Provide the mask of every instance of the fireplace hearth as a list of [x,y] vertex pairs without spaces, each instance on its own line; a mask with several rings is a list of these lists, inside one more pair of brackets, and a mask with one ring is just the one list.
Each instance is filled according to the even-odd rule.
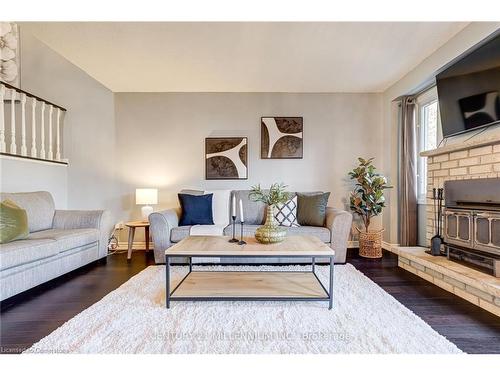
[[500,178],[445,181],[444,186],[445,197],[444,222],[445,228],[444,232],[446,254],[449,259],[468,262],[487,270],[495,276],[500,278]]

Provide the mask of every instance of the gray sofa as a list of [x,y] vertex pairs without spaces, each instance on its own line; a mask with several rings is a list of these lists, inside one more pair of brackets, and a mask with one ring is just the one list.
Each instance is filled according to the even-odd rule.
[[0,300],[3,300],[101,258],[106,257],[108,237],[111,231],[112,225],[109,213],[105,211],[89,211],[55,210],[54,200],[49,192],[31,192],[29,193],[0,193],[1,200],[10,199],[27,211],[29,231],[29,238],[0,245]]
[[[314,235],[336,251],[335,263],[345,263],[348,240],[351,229],[352,219],[351,213],[341,210],[328,207],[326,215],[325,225],[321,227],[304,226],[288,228],[288,235]],[[154,246],[155,263],[165,263],[165,250],[189,235],[191,226],[179,226],[180,209],[169,209],[149,215],[150,227]],[[244,236],[253,236],[257,227],[263,224],[265,220],[266,206],[263,202],[252,202],[248,196],[249,190],[236,190],[231,193],[236,195],[237,200],[242,199],[245,215]],[[221,258],[221,262],[230,263],[241,263],[241,259]],[[182,193],[201,194],[204,192],[193,190],[183,190]],[[310,262],[310,259],[293,259],[294,263]],[[231,235],[231,226],[227,226],[224,231],[224,235]],[[278,262],[285,263],[292,262],[289,258],[278,259]],[[253,259],[253,262],[265,263],[269,260],[264,259]]]

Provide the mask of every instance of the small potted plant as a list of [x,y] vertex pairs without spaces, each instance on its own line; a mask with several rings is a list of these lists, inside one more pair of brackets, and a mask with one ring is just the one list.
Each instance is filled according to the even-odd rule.
[[286,185],[282,184],[274,183],[267,192],[261,189],[260,185],[252,186],[249,196],[250,199],[255,202],[259,201],[265,203],[267,206],[267,215],[265,224],[257,229],[255,233],[255,237],[259,242],[267,244],[282,242],[286,236],[287,231],[285,227],[279,226],[275,218],[276,205],[281,203],[284,204],[291,198],[291,194],[286,191]]
[[364,226],[364,232],[356,227],[359,233],[359,254],[364,257],[371,258],[378,258],[382,257],[382,248],[381,246],[383,230],[369,230],[372,218],[381,214],[385,205],[384,190],[392,187],[387,184],[387,179],[376,172],[376,168],[372,164],[373,158],[368,159],[358,158],[359,166],[352,170],[349,174],[350,178],[356,181],[355,186],[350,196],[350,209],[362,218]]

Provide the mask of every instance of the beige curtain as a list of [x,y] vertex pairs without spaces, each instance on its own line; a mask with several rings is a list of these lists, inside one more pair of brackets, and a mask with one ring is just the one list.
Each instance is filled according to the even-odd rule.
[[417,210],[417,148],[416,144],[417,140],[416,123],[416,106],[414,97],[402,97],[400,104],[400,115],[399,119],[400,141],[399,180],[399,241],[401,246],[415,246],[417,243],[418,233]]

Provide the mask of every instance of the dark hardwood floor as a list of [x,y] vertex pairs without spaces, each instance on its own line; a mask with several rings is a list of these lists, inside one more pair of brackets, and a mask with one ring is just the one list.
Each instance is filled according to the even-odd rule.
[[[154,264],[152,252],[148,254],[135,253],[132,262],[127,262],[125,253],[109,256],[106,263],[102,262],[92,264],[1,303],[0,324],[0,353],[18,353],[24,350],[97,301],[149,265]],[[429,324],[438,332],[446,337],[466,353],[500,353],[500,319],[462,299],[457,297],[402,269],[397,266],[397,256],[386,252],[381,260],[360,259],[356,251],[349,251],[348,261]]]

